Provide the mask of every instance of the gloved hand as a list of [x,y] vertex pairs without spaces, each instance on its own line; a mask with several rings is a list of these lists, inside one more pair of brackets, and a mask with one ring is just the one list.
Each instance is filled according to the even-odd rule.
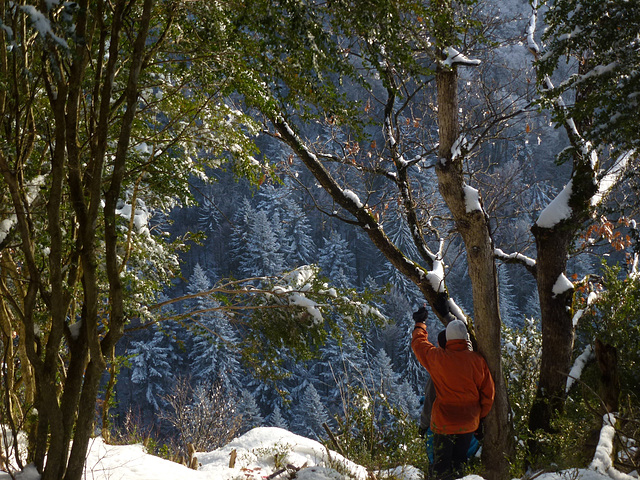
[[474,433],[474,435],[478,442],[482,441],[484,437],[484,418],[480,418],[479,425],[477,429]]
[[426,321],[428,314],[426,307],[422,306],[424,307],[420,307],[417,311],[413,313],[413,316],[414,322],[419,323],[426,323]]

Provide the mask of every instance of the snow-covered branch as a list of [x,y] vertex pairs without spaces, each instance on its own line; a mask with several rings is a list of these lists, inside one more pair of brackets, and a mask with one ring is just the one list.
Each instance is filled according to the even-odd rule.
[[[345,295],[340,295],[337,289],[326,284],[319,284],[317,267],[305,265],[277,277],[254,277],[238,280],[228,280],[220,283],[211,289],[182,296],[164,301],[152,306],[150,310],[159,310],[170,305],[203,297],[220,296],[227,300],[207,308],[191,309],[183,313],[164,317],[155,321],[175,320],[214,311],[222,311],[226,312],[283,309],[295,309],[304,308],[316,324],[323,323],[322,311],[333,308],[338,304],[348,305],[363,314],[386,322],[385,317],[374,307],[352,299]],[[258,298],[277,300],[274,302],[252,302]]]
[[494,248],[494,256],[498,259],[505,263],[517,263],[523,265],[531,272],[535,274],[536,266],[536,261],[532,258],[517,252],[509,254],[505,253],[502,249],[498,248]]
[[571,369],[567,379],[565,390],[568,393],[575,381],[579,379],[587,363],[596,357],[590,344],[585,349],[576,359]]
[[539,227],[550,229],[562,221],[571,218],[572,210],[569,205],[569,201],[571,197],[573,183],[571,179],[560,193],[542,210],[536,222]]
[[614,164],[604,176],[600,179],[597,192],[591,199],[591,205],[594,206],[598,205],[609,192],[617,183],[621,177],[635,153],[633,149],[620,155],[616,160]]
[[481,60],[477,59],[471,59],[466,56],[451,46],[448,47],[442,52],[446,55],[446,59],[442,61],[442,64],[448,67],[455,65],[472,66],[476,66],[481,64]]
[[527,36],[527,45],[530,52],[537,58],[537,56],[540,52],[540,49],[535,40],[534,36],[536,28],[538,3],[537,0],[532,0],[532,12],[529,19],[529,23],[526,30]]
[[614,413],[610,413],[603,416],[603,422],[597,447],[589,469],[595,471],[615,480],[635,480],[636,477],[631,476],[616,469],[613,464],[614,446],[614,439],[616,434],[615,425],[617,420]]

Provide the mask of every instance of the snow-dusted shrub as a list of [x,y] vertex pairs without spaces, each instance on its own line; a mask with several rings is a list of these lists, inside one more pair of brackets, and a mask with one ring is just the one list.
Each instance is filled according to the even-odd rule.
[[210,451],[225,445],[240,433],[242,419],[237,410],[238,401],[234,392],[221,381],[200,383],[192,387],[186,378],[177,382],[172,393],[166,398],[171,408],[162,413],[161,417],[174,427],[178,436],[179,449],[186,453],[190,444],[198,451]]

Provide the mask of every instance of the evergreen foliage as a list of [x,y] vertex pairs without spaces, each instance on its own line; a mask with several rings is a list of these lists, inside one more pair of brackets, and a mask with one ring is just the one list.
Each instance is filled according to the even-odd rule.
[[242,430],[245,432],[253,428],[261,426],[264,424],[264,419],[256,402],[254,397],[251,392],[245,388],[241,388],[238,400],[238,409],[237,414],[242,418]]
[[293,418],[291,424],[292,431],[301,435],[316,439],[324,437],[325,433],[322,425],[329,422],[329,416],[325,406],[323,405],[320,397],[316,389],[313,384],[309,384],[301,392],[300,396],[293,411]]
[[638,38],[637,33],[640,29],[640,20],[637,14],[640,4],[637,0],[604,2],[596,0],[562,0],[552,2],[544,17],[548,25],[544,35],[546,42],[544,54],[539,61],[539,77],[551,76],[561,62],[570,62],[575,72],[557,87],[543,91],[546,101],[552,101],[566,92],[571,92],[576,98],[565,110],[555,110],[559,122],[572,118],[581,125],[589,125],[584,134],[596,149],[608,146],[620,151],[639,148],[640,143],[638,114],[638,93],[640,89],[640,59],[638,55]]
[[288,423],[282,415],[280,407],[276,405],[273,409],[272,413],[268,416],[268,425],[275,427],[286,429],[290,429]]
[[200,382],[212,382],[223,376],[235,389],[240,388],[243,384],[244,373],[241,369],[237,351],[238,337],[220,303],[214,296],[207,293],[213,287],[201,266],[197,263],[187,288],[188,293],[195,296],[191,309],[191,321],[187,324],[192,337],[189,352],[189,361],[193,379]]
[[149,339],[132,342],[131,357],[131,380],[141,392],[143,397],[156,413],[164,406],[162,397],[173,381],[177,357],[170,337],[166,336],[160,329],[153,328]]
[[580,320],[579,329],[588,344],[593,344],[596,338],[605,344],[615,347],[617,355],[617,365],[620,382],[620,404],[640,408],[640,372],[638,368],[640,361],[640,278],[633,274],[629,275],[618,265],[611,267],[604,266],[603,291],[596,297],[595,301]]
[[355,258],[349,247],[347,240],[336,230],[330,230],[328,237],[324,238],[324,243],[319,252],[319,265],[322,270],[323,274],[332,279],[339,287],[348,287],[354,285],[356,277],[355,262]]
[[523,320],[520,313],[520,310],[515,300],[514,287],[511,281],[507,266],[503,264],[498,267],[499,293],[499,298],[501,318],[504,325],[507,325],[513,328],[523,324]]

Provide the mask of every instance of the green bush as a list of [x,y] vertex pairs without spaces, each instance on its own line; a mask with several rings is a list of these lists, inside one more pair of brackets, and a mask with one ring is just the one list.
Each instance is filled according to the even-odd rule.
[[[377,472],[376,478],[385,478],[379,473],[399,466],[408,465],[426,469],[428,461],[424,439],[419,435],[417,422],[404,412],[394,408],[383,394],[373,393],[363,387],[351,387],[344,397],[344,414],[336,418],[338,429],[337,439],[338,445],[328,444],[328,448],[337,449],[350,460],[365,467],[368,471]],[[394,478],[390,473],[386,478]]]

